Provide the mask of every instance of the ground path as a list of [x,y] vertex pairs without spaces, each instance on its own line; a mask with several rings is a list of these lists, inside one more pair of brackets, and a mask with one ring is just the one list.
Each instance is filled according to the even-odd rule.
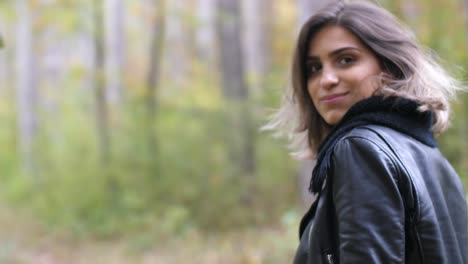
[[241,264],[290,263],[297,241],[296,233],[293,227],[259,228],[222,235],[202,236],[194,232],[183,237],[166,243],[158,243],[154,245],[150,242],[143,245],[133,245],[142,243],[124,239],[100,240],[89,239],[75,240],[58,234],[54,234],[35,224],[31,217],[19,217],[4,207],[0,207],[0,264],[177,264],[181,263],[226,264]]

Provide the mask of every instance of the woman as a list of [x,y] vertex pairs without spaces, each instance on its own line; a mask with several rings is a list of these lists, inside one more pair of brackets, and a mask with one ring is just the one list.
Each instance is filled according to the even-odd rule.
[[449,125],[450,109],[449,102],[456,92],[465,89],[452,78],[417,45],[412,33],[404,28],[391,14],[376,5],[366,2],[339,3],[330,4],[303,24],[296,46],[292,70],[292,85],[270,127],[289,130],[297,156],[318,159],[312,175],[310,190],[319,196],[303,218],[300,227],[300,244],[293,263],[468,263],[467,206],[463,189],[458,175],[438,150],[434,135],[444,132]]

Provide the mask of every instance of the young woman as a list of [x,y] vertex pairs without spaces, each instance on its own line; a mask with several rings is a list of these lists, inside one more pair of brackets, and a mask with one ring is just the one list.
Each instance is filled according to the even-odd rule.
[[449,101],[462,86],[429,57],[416,42],[412,33],[401,25],[394,16],[382,8],[367,2],[338,3],[330,5],[313,16],[303,25],[296,46],[292,70],[292,85],[270,126],[277,129],[286,129],[290,134],[299,156],[318,159],[312,174],[310,190],[319,196],[303,218],[300,227],[300,243],[293,263],[451,263],[468,263],[467,203],[458,175],[438,150],[434,135],[444,132],[449,125],[450,109]]

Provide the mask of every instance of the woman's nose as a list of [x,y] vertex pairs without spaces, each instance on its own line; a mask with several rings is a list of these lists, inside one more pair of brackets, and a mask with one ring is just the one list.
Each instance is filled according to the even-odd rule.
[[333,70],[325,69],[324,68],[321,78],[320,83],[321,87],[325,88],[326,89],[332,88],[334,86],[338,83],[338,77],[334,71]]

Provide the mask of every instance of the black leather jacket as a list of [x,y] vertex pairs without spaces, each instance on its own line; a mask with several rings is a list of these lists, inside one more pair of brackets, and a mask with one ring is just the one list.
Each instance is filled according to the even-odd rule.
[[294,262],[295,264],[346,263],[400,263],[449,264],[468,263],[467,206],[465,194],[458,176],[452,167],[441,154],[437,148],[430,147],[407,135],[383,126],[370,125],[354,129],[339,140],[334,149],[330,171],[318,200],[303,218],[300,229],[300,243]]

